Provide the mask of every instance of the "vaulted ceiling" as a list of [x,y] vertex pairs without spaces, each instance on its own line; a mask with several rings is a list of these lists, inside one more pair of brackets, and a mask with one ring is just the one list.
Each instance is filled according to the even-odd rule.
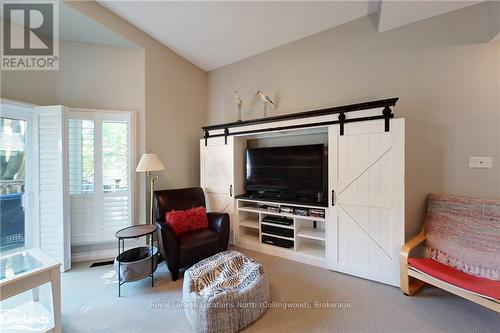
[[61,2],[59,8],[59,35],[61,40],[81,42],[123,47],[137,47],[137,46],[123,37],[76,10]]
[[165,1],[98,1],[102,5],[136,26],[182,56],[203,69],[209,71],[265,51],[368,15],[373,15],[376,29],[381,32],[475,4],[482,1],[398,1],[371,0],[367,1],[277,1],[221,2],[209,1],[199,2],[179,1],[175,2]]

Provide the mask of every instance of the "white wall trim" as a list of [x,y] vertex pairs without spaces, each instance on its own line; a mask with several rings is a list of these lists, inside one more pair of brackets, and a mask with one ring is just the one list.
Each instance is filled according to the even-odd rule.
[[0,98],[0,103],[4,104],[8,106],[9,105],[21,107],[26,108],[30,108],[32,109],[40,105],[33,104],[15,100],[3,98]]
[[116,257],[117,253],[117,249],[110,249],[108,250],[94,251],[78,253],[73,253],[71,257],[73,263],[74,262],[94,261],[98,260],[113,259]]
[[[72,253],[71,257],[73,262],[93,261],[102,260],[107,260],[114,259],[118,253],[117,244],[113,242],[112,243],[108,242],[108,246],[101,250],[95,250],[83,251],[79,252],[72,248]],[[128,250],[137,247],[149,245],[149,243],[146,244],[144,236],[137,239],[130,239],[125,241],[125,250]],[[154,246],[158,246],[155,241]],[[92,246],[97,244],[87,244]]]

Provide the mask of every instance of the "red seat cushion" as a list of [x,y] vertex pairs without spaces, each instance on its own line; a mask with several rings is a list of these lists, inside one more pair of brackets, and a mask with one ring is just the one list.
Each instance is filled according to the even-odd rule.
[[184,210],[173,210],[166,213],[166,223],[170,225],[177,237],[178,236],[186,232],[201,229],[208,229],[208,220],[205,207],[197,207],[192,209]]
[[500,281],[496,281],[484,278],[474,276],[458,271],[453,268],[428,258],[409,258],[408,263],[413,267],[425,273],[438,279],[470,291],[496,299],[500,299]]

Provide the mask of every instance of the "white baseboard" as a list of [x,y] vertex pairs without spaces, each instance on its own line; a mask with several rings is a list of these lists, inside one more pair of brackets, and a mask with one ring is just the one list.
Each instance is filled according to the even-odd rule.
[[94,261],[99,260],[110,260],[115,258],[117,254],[117,249],[110,249],[108,250],[96,251],[88,252],[84,252],[80,253],[72,254],[72,262]]
[[[72,253],[71,257],[73,262],[94,261],[110,260],[116,258],[118,250],[115,243],[108,243],[107,246],[96,249],[100,245],[96,244],[91,244],[88,246],[82,248],[78,248],[79,251],[72,249]],[[140,246],[144,246],[145,242],[144,238],[140,239],[130,239],[125,242],[125,250]]]

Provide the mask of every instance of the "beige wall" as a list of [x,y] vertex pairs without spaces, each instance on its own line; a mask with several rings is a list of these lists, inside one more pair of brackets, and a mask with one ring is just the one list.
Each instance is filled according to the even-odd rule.
[[56,77],[55,73],[51,71],[0,71],[0,95],[1,97],[33,104],[42,105],[53,105],[55,100],[55,90],[54,88]]
[[7,98],[40,105],[49,105],[60,104],[71,107],[136,111],[144,114],[145,107],[144,82],[145,59],[143,50],[139,48],[128,48],[107,46],[95,44],[64,41],[60,41],[60,67],[58,71],[3,71],[1,76],[2,82],[1,96]]
[[95,2],[81,1],[66,1],[67,4],[141,47],[145,49],[145,93],[146,137],[146,151],[156,152],[165,165],[166,170],[158,173],[160,177],[157,183],[157,188],[172,188],[190,186],[195,186],[199,184],[199,139],[201,135],[200,127],[205,123],[207,76],[205,72],[178,55],[143,32]]
[[61,47],[60,64],[60,69],[57,73],[56,90],[56,98],[59,104],[72,107],[118,110],[136,111],[143,114],[145,110],[145,59],[144,50],[140,48],[131,48],[115,47],[84,43],[63,42]]
[[[209,73],[207,122],[211,124],[235,120],[236,115],[232,90],[239,89],[244,101],[244,119],[262,117],[262,105],[252,97],[259,87],[269,93],[279,104],[273,114],[282,114],[389,97],[399,96],[400,100],[395,110],[397,117],[406,117],[406,209],[407,237],[420,230],[427,193],[442,192],[479,197],[500,198],[500,42],[487,42],[491,36],[488,25],[488,6],[482,4],[379,34],[367,17],[263,53],[213,71]],[[494,169],[468,169],[468,156],[494,156]]]

